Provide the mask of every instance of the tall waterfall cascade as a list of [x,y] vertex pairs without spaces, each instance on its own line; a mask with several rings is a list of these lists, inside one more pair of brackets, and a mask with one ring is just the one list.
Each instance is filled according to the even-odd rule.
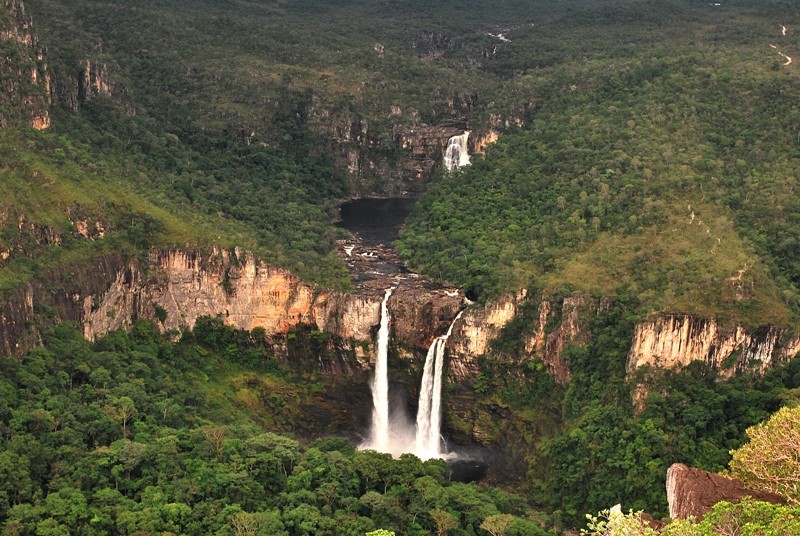
[[374,378],[371,384],[373,407],[369,437],[358,447],[392,454],[395,458],[404,453],[412,453],[423,460],[444,457],[441,447],[441,395],[446,343],[463,311],[458,314],[449,327],[446,334],[435,338],[428,350],[424,366],[416,424],[411,423],[406,413],[400,407],[390,408],[388,365],[388,357],[391,316],[388,303],[394,289],[390,288],[385,291],[381,306],[381,317],[377,343]]
[[389,393],[388,370],[388,354],[390,330],[390,318],[388,302],[394,288],[389,288],[385,292],[381,305],[381,318],[378,339],[375,369],[375,375],[371,387],[373,398],[373,407],[370,438],[363,447],[383,452],[390,452],[391,441],[389,419]]
[[444,156],[444,165],[447,170],[451,171],[459,167],[465,166],[470,164],[470,157],[468,151],[468,140],[470,131],[465,131],[463,134],[451,137],[448,141]]
[[415,449],[414,454],[423,460],[442,457],[441,444],[441,401],[442,379],[446,343],[452,332],[454,325],[463,313],[462,310],[452,322],[445,335],[435,338],[427,353],[420,390],[418,410],[416,424]]

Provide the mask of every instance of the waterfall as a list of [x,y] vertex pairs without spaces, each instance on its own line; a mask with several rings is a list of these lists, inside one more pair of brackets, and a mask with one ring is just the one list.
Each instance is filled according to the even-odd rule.
[[364,443],[361,447],[384,452],[390,452],[391,441],[390,436],[389,413],[388,353],[390,329],[390,316],[388,306],[388,301],[394,288],[387,288],[381,304],[381,317],[378,338],[375,373],[371,388],[373,400],[373,407],[370,436],[369,440]]
[[451,137],[448,142],[444,157],[444,164],[447,170],[451,171],[456,168],[470,164],[470,157],[468,151],[468,147],[467,143],[470,131],[465,131],[463,134]]
[[427,352],[420,392],[415,443],[415,454],[423,460],[442,457],[440,447],[441,425],[441,394],[445,347],[455,324],[463,312],[462,310],[452,322],[445,335],[435,338]]
[[457,320],[461,317],[462,310],[450,325],[445,335],[436,337],[428,350],[424,366],[419,402],[416,427],[410,422],[407,413],[396,407],[390,418],[389,403],[388,354],[391,319],[388,304],[393,288],[389,288],[385,292],[381,305],[380,325],[378,335],[374,378],[371,384],[373,407],[369,438],[358,447],[362,449],[369,449],[392,454],[395,458],[409,451],[423,460],[443,457],[440,447],[441,441],[441,397],[445,347]]

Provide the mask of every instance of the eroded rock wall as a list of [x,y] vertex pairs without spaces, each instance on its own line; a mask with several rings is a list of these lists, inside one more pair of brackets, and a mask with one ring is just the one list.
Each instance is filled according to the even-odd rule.
[[[539,301],[536,313],[525,330],[524,350],[528,353],[540,357],[559,382],[566,382],[570,378],[568,365],[562,358],[563,349],[570,343],[582,343],[585,332],[584,323],[591,311],[592,301],[580,294],[565,298],[555,306],[548,300]],[[490,341],[500,335],[503,328],[519,314],[524,303],[530,298],[526,290],[522,289],[515,294],[506,296],[479,309],[470,309],[456,325],[450,346],[451,351],[450,372],[453,381],[462,381],[478,373],[477,358],[490,351]]]
[[800,352],[800,338],[790,335],[787,330],[771,326],[748,329],[741,326],[723,327],[716,320],[699,318],[686,315],[665,315],[636,325],[628,360],[628,371],[647,365],[664,368],[682,368],[694,361],[700,360],[724,375],[731,375],[738,370],[763,370],[774,363],[790,359]]
[[10,123],[23,122],[34,129],[41,130],[49,128],[51,123],[48,107],[50,103],[51,77],[42,49],[33,30],[33,22],[21,0],[1,0],[0,9],[6,11],[8,15],[4,22],[0,22],[0,44],[13,49],[13,53],[7,52],[0,60],[0,69],[4,74],[4,81],[0,90],[0,129]]
[[34,315],[33,288],[31,284],[27,284],[9,295],[0,305],[0,349],[5,356],[21,354],[31,347],[38,338],[35,328],[29,324]]
[[[33,302],[39,300],[50,304],[57,310],[59,319],[81,323],[86,338],[93,339],[113,330],[127,328],[140,318],[157,319],[163,330],[181,330],[193,327],[198,317],[221,315],[226,323],[240,329],[263,328],[268,337],[279,340],[295,327],[303,326],[328,333],[362,351],[356,355],[365,362],[370,361],[372,352],[363,349],[371,346],[374,332],[380,321],[380,303],[384,293],[376,291],[337,292],[321,289],[303,282],[290,273],[260,261],[247,251],[216,249],[208,253],[189,250],[151,251],[148,265],[142,266],[120,255],[107,255],[80,265],[66,267],[48,278],[46,284],[38,283],[30,286],[21,295],[9,295],[4,302],[4,312],[0,320],[0,338],[3,342],[3,352],[8,355],[24,352],[30,345],[17,345],[25,339],[26,326],[33,320]],[[461,297],[418,285],[400,285],[390,300],[394,344],[423,353],[434,337],[444,333],[460,307]]]

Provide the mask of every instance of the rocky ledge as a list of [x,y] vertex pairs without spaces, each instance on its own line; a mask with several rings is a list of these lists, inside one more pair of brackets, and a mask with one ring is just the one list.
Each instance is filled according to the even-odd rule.
[[671,466],[667,472],[666,484],[670,519],[679,520],[695,517],[698,521],[718,503],[722,501],[737,503],[745,497],[750,497],[756,500],[776,504],[786,504],[786,500],[780,496],[775,494],[746,488],[740,481],[728,478],[699,469],[690,468],[683,464],[676,463]]

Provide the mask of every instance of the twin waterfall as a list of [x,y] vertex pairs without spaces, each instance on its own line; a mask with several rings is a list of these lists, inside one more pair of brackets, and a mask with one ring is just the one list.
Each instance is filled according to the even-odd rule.
[[470,164],[470,157],[468,151],[468,140],[470,132],[466,130],[463,134],[451,137],[448,141],[444,156],[444,162],[445,168],[449,171]]
[[427,353],[420,390],[418,411],[416,423],[415,454],[423,460],[441,457],[440,443],[441,417],[441,385],[445,348],[446,343],[452,332],[453,327],[463,312],[462,310],[452,322],[445,335],[435,338]]
[[412,453],[423,460],[445,457],[441,447],[441,394],[445,347],[455,324],[463,312],[459,312],[445,334],[434,339],[427,353],[420,390],[416,427],[413,428],[402,411],[397,412],[390,421],[388,366],[389,329],[390,321],[388,301],[393,289],[386,290],[381,306],[381,320],[378,335],[375,375],[371,387],[373,398],[373,408],[370,433],[370,438],[359,447],[389,453],[396,457],[403,453]]

